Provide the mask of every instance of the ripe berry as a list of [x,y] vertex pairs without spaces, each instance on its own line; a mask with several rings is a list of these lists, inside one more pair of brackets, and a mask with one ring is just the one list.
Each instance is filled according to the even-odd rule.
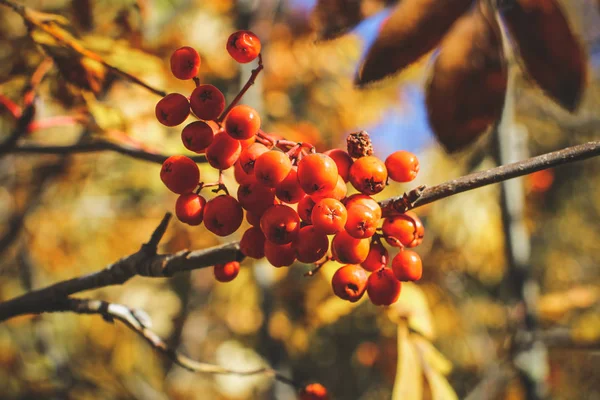
[[389,258],[388,251],[379,241],[372,241],[371,243],[369,252],[367,258],[361,264],[362,267],[368,271],[373,272],[378,270],[386,266],[388,262]]
[[256,179],[254,175],[250,175],[245,172],[242,168],[240,163],[239,160],[234,164],[234,177],[235,179],[238,184],[244,184],[256,182]]
[[181,134],[181,138],[184,145],[188,150],[201,154],[205,151],[208,146],[212,143],[214,136],[214,131],[208,124],[202,121],[194,121],[184,127]]
[[297,209],[300,217],[303,221],[309,224],[312,224],[311,217],[313,208],[316,204],[314,200],[310,196],[306,195],[298,203]]
[[387,306],[397,302],[401,289],[401,283],[396,278],[391,270],[387,268],[383,268],[369,275],[367,286],[367,292],[371,302],[375,305],[383,305]]
[[193,193],[186,193],[188,194],[183,194],[178,197],[175,208],[177,217],[180,221],[188,224],[194,226],[201,224],[203,220],[204,208],[206,204],[206,200],[200,195]]
[[288,174],[283,181],[278,184],[276,188],[276,196],[282,201],[289,204],[293,204],[297,203],[306,195],[300,186],[297,179],[297,167],[292,167]]
[[167,188],[173,192],[179,194],[191,193],[198,185],[200,177],[199,169],[195,162],[186,156],[176,155],[168,158],[162,165],[160,173],[160,178]]
[[390,179],[391,179],[397,182],[409,182],[415,179],[419,171],[419,162],[417,158],[413,153],[406,151],[396,151],[388,156],[385,161],[385,165],[387,169]]
[[312,226],[306,226],[301,228],[293,243],[293,247],[295,248],[297,258],[300,262],[307,263],[314,263],[316,262],[325,256],[329,248],[329,241],[326,235],[318,231]]
[[243,184],[238,187],[237,196],[238,200],[243,208],[261,217],[267,209],[275,203],[275,191],[257,182],[248,184]]
[[373,210],[377,219],[380,219],[382,215],[381,209],[378,203],[368,195],[360,194],[356,193],[346,198],[343,202],[347,209],[351,209],[354,205],[361,204],[366,206]]
[[363,295],[366,289],[367,283],[367,275],[364,269],[356,265],[349,264],[351,265],[346,265],[338,269],[333,276],[332,281],[332,287],[335,295],[345,300],[352,302],[358,301]]
[[212,142],[205,151],[207,160],[208,162],[214,169],[225,170],[231,167],[238,159],[241,152],[240,142],[232,138],[224,132],[218,132],[214,137]]
[[233,138],[239,140],[244,140],[249,139],[256,135],[260,129],[261,121],[260,117],[257,111],[250,107],[245,105],[237,105],[231,109],[226,118],[225,123],[225,131]]
[[346,197],[347,191],[347,186],[342,177],[338,175],[338,179],[336,185],[333,190],[325,192],[322,191],[318,191],[310,196],[317,202],[322,199],[327,198],[333,198],[337,200],[341,200]]
[[335,260],[345,264],[359,264],[365,261],[368,255],[370,246],[369,245],[369,239],[358,239],[351,237],[344,229],[336,234],[332,242],[332,252]]
[[243,235],[240,241],[240,249],[242,253],[248,257],[259,259],[264,257],[264,253],[265,237],[260,228],[253,226],[246,230]]
[[346,151],[339,149],[334,149],[326,151],[325,154],[332,158],[336,164],[339,174],[346,183],[349,178],[349,171],[354,161]]
[[253,143],[241,152],[239,159],[242,167],[246,173],[250,174],[254,174],[254,168],[256,159],[269,150],[266,146],[260,143]]
[[361,204],[357,204],[348,209],[348,218],[345,225],[345,229],[352,237],[360,239],[363,238],[370,238],[375,234],[377,226],[379,220],[376,216],[375,212],[370,208]]
[[205,206],[204,217],[204,223],[207,229],[218,236],[228,236],[237,230],[241,225],[243,218],[243,211],[237,200],[231,196],[227,195],[220,195],[207,202]]
[[328,392],[325,387],[318,383],[314,383],[306,386],[300,391],[300,396],[299,400],[329,400]]
[[420,279],[422,275],[422,263],[421,259],[417,253],[409,250],[402,250],[394,258],[392,262],[392,269],[396,278],[400,281],[416,281]]
[[316,203],[312,210],[311,219],[313,226],[319,231],[328,235],[334,234],[344,229],[347,218],[347,211],[341,202],[335,199],[329,198],[325,198]]
[[383,234],[386,240],[391,246],[398,247],[408,247],[410,248],[418,246],[422,242],[424,234],[424,228],[420,219],[413,212],[409,211],[405,213],[397,216],[385,218],[382,227]]
[[190,103],[192,111],[199,119],[206,120],[216,120],[224,110],[225,106],[225,99],[223,94],[219,89],[212,85],[208,84],[202,84],[195,88],[190,96]]
[[190,112],[190,104],[186,98],[186,97],[178,93],[171,93],[162,98],[156,105],[155,110],[155,114],[158,121],[162,124],[170,127],[178,125],[185,121]]
[[186,46],[178,49],[173,52],[170,59],[170,65],[173,75],[177,78],[183,80],[190,80],[198,74],[201,62],[200,56],[196,50],[190,47]]
[[292,164],[288,155],[278,150],[271,150],[264,153],[255,160],[254,173],[258,182],[270,188],[274,188],[286,178],[292,168]]
[[240,266],[239,262],[234,261],[223,264],[216,264],[213,269],[214,275],[217,281],[222,282],[229,282],[236,278],[239,272]]
[[296,211],[290,207],[285,205],[273,205],[266,210],[262,216],[260,222],[260,227],[267,239],[275,244],[279,244],[280,245],[290,243],[295,239],[300,229],[300,219]]
[[258,215],[251,211],[246,211],[246,219],[249,224],[255,227],[259,227],[260,225],[260,219],[262,215]]
[[384,163],[376,157],[372,156],[358,158],[351,166],[349,174],[349,179],[353,186],[359,191],[364,194],[371,195],[381,192],[385,187],[387,179],[387,170]]
[[282,245],[278,245],[271,242],[267,240],[265,241],[264,252],[267,259],[273,266],[278,267],[289,266],[293,264],[296,259],[296,254],[294,249],[292,243]]
[[253,61],[259,54],[261,50],[261,43],[258,37],[252,31],[237,31],[230,35],[227,42],[226,49],[233,59],[240,63],[247,63]]
[[337,167],[334,161],[330,157],[320,153],[314,153],[306,156],[301,159],[298,164],[298,180],[303,190],[310,195],[329,192],[333,190],[337,183],[338,176]]

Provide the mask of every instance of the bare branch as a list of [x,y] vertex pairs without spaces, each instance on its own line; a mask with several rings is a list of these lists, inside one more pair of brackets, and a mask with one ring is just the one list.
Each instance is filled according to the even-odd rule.
[[553,167],[594,157],[600,155],[600,141],[592,141],[587,143],[570,147],[557,151],[530,158],[525,160],[479,172],[474,173],[434,186],[423,189],[416,197],[412,194],[416,189],[405,195],[416,198],[411,204],[405,200],[405,196],[394,197],[380,202],[383,214],[387,216],[403,213],[408,210],[428,204],[447,197],[478,188]]

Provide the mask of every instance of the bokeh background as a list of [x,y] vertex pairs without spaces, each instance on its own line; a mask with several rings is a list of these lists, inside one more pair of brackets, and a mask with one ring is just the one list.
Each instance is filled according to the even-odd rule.
[[[216,283],[209,268],[166,279],[137,278],[121,286],[102,289],[86,295],[141,308],[153,319],[153,329],[179,350],[199,360],[248,369],[267,363],[299,382],[321,381],[336,399],[390,399],[401,360],[432,370],[423,379],[437,382],[424,391],[423,398],[434,398],[449,383],[458,398],[465,398],[490,368],[510,362],[509,345],[522,310],[510,301],[498,185],[451,197],[418,210],[426,224],[426,238],[418,250],[424,261],[424,279],[416,285],[405,285],[399,305],[386,311],[365,301],[352,305],[334,297],[329,281],[337,265],[327,263],[315,277],[304,277],[309,264],[276,270],[265,261],[244,261],[240,276],[229,284]],[[421,161],[421,175],[410,185],[391,184],[378,198],[396,196],[420,184],[430,185],[496,165],[493,141],[488,136],[459,155],[448,156],[436,142],[427,122],[423,90],[431,64],[430,56],[385,83],[361,90],[353,88],[353,78],[392,1],[365,0],[359,5],[364,20],[340,39],[315,43],[313,1],[301,0],[137,0],[30,0],[27,5],[38,10],[63,15],[80,42],[112,64],[167,92],[191,93],[193,83],[178,81],[169,74],[168,59],[173,50],[186,44],[197,49],[202,56],[201,81],[218,86],[231,100],[248,77],[252,66],[238,66],[225,51],[225,40],[234,29],[251,29],[262,39],[265,70],[243,101],[260,111],[264,129],[290,139],[310,141],[321,150],[343,146],[346,134],[363,129],[371,133],[378,157],[403,148],[417,153]],[[159,165],[108,152],[65,155],[8,154],[0,157],[0,297],[1,301],[57,281],[92,272],[140,248],[166,211],[172,211],[176,196],[165,189],[159,179]],[[53,315],[17,317],[0,325],[0,399],[295,399],[295,391],[266,377],[215,376],[190,373],[164,359],[121,323],[109,324],[97,316]],[[531,248],[531,271],[539,286],[539,327],[567,329],[575,338],[592,341],[600,337],[600,161],[591,160],[532,175],[522,180],[525,196],[525,220]],[[51,69],[37,90],[35,123],[21,144],[68,145],[91,136],[153,151],[185,154],[177,128],[164,128],[153,118],[157,96],[92,64],[82,72],[67,65]],[[588,88],[578,112],[570,115],[546,98],[520,71],[516,73],[515,117],[527,152],[535,155],[598,138],[600,94],[597,73],[600,60],[600,12],[594,0],[560,1],[589,56]],[[18,104],[28,80],[45,57],[44,52],[61,52],[45,37],[30,37],[19,15],[0,6],[0,95]],[[600,357],[597,350],[548,349],[547,381],[555,399],[600,399]],[[217,238],[202,227],[191,227],[173,220],[161,247],[162,252],[205,248],[240,237]],[[522,399],[525,395],[518,379],[510,379],[496,399]],[[4,101],[0,108],[0,134],[6,136],[15,123]],[[410,358],[400,357],[398,335],[410,335]],[[216,172],[201,166],[206,181],[216,180]],[[234,186],[233,175],[227,175],[227,185]]]

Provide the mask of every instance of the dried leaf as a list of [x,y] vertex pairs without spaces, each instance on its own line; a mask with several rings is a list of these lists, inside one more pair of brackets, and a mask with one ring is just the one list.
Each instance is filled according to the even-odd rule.
[[424,364],[425,363],[443,375],[448,375],[452,369],[452,364],[440,351],[436,349],[430,341],[416,334],[412,334],[410,338],[420,353]]
[[382,79],[403,69],[434,48],[450,28],[456,19],[466,11],[471,4],[472,0],[403,0],[396,8],[382,27],[378,36],[368,53],[356,79],[356,84],[360,85]]
[[388,317],[394,322],[400,324],[407,320],[410,329],[419,333],[429,339],[433,339],[435,335],[432,320],[432,316],[425,296],[421,289],[414,283],[407,282],[402,284],[402,292],[399,300],[387,309]]
[[440,46],[440,52],[434,63],[432,74],[426,90],[426,100],[429,120],[433,130],[441,144],[450,152],[460,150],[474,141],[496,120],[501,116],[507,85],[507,71],[503,54],[499,27],[493,17],[488,18],[479,10],[475,10],[458,20]]
[[317,33],[317,37],[324,40],[336,38],[352,28],[362,20],[363,16],[361,12],[361,4],[362,0],[319,0],[312,15],[312,21]]
[[408,329],[406,323],[399,323],[398,328],[397,340],[398,352],[397,367],[392,396],[392,400],[415,399],[422,399],[423,395],[423,384],[421,363],[414,345],[411,340],[412,335],[409,336]]
[[569,24],[558,3],[554,0],[515,0],[502,13],[512,35],[520,50],[520,54],[528,72],[544,91],[560,105],[571,112],[576,109],[582,96],[586,82],[586,56],[581,45],[570,29]]

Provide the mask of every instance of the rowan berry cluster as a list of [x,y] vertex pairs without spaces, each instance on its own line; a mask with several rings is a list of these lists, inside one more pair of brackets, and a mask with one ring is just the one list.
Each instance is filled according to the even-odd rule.
[[[186,46],[175,51],[171,58],[171,70],[178,79],[194,79],[196,86],[189,98],[177,93],[167,95],[156,105],[156,117],[163,125],[172,126],[180,124],[192,113],[199,119],[183,127],[181,135],[184,146],[193,152],[206,155],[207,162],[220,172],[219,182],[208,184],[201,181],[199,168],[192,159],[181,155],[169,157],[163,164],[160,175],[167,188],[180,195],[175,206],[176,215],[182,222],[192,225],[204,224],[207,229],[218,236],[229,236],[241,227],[245,216],[250,226],[243,234],[240,244],[244,256],[259,259],[265,257],[274,267],[286,267],[296,262],[317,264],[317,269],[325,262],[331,260],[344,264],[333,276],[332,285],[335,295],[354,303],[366,293],[375,305],[390,305],[398,299],[402,281],[420,280],[422,269],[421,259],[411,249],[423,241],[424,226],[413,212],[383,218],[380,206],[371,196],[383,191],[390,179],[399,182],[409,182],[415,178],[419,169],[418,159],[408,151],[397,151],[383,161],[373,155],[370,140],[365,132],[349,136],[348,151],[335,149],[320,153],[311,144],[292,142],[262,131],[260,115],[251,107],[236,104],[241,94],[226,108],[224,95],[214,85],[201,85],[196,77],[200,66],[200,57],[196,51]],[[250,62],[257,58],[261,69],[260,42],[252,32],[242,31],[230,35],[226,48],[237,62]],[[239,270],[239,263],[235,261],[214,267],[216,280],[225,282],[235,279]],[[236,196],[231,195],[222,178],[222,171],[232,168],[238,185]],[[200,192],[210,186],[216,186],[215,193],[224,192],[208,200]],[[401,249],[389,264],[388,250],[384,244]],[[348,195],[348,183],[359,193]]]

